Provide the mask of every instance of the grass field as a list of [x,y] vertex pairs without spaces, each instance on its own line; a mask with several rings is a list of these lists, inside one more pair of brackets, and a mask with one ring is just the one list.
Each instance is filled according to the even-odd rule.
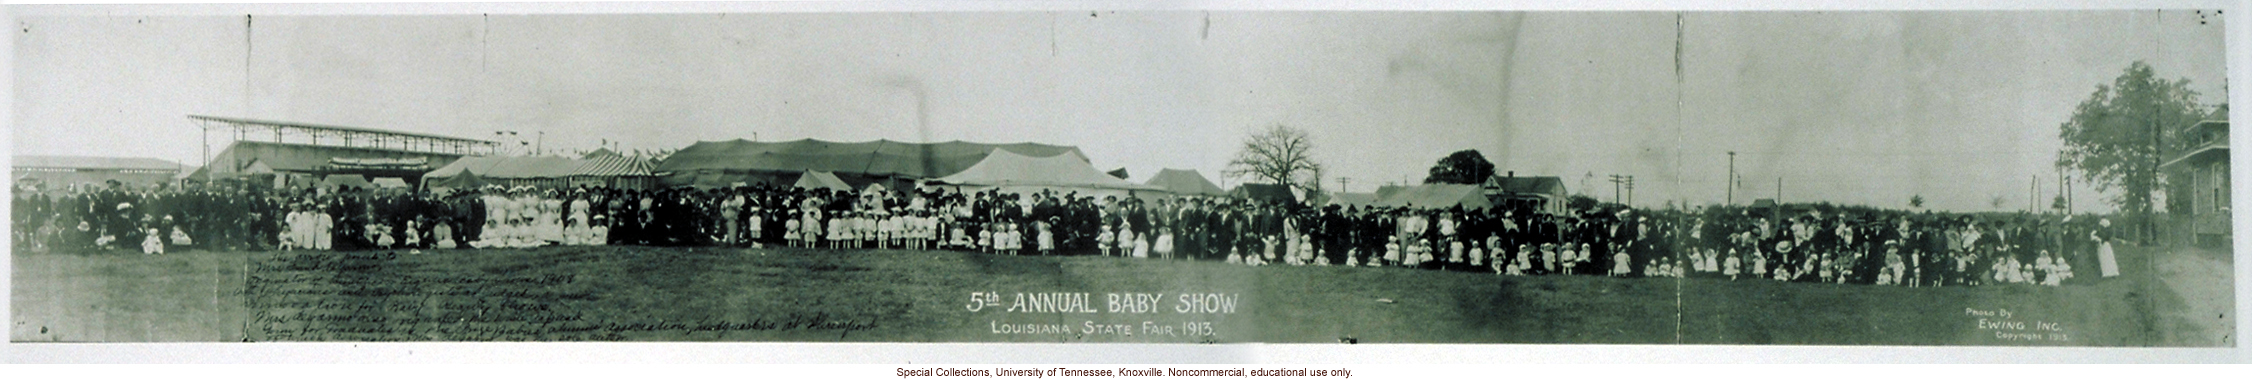
[[[294,253],[188,252],[161,256],[115,253],[14,255],[12,341],[423,341],[544,340],[964,342],[1590,343],[2195,346],[2233,345],[2233,289],[2227,252],[2123,250],[2129,275],[2086,286],[2048,287],[1907,288],[1694,279],[1625,279],[1586,277],[1502,277],[1489,274],[1365,268],[1266,266],[1093,257],[1016,257],[967,252],[613,247],[555,247],[530,250],[466,250]],[[1091,309],[1108,311],[1108,293],[1163,294],[1156,313],[1028,313],[1003,311],[1018,293],[1088,293]],[[1230,313],[1177,313],[1180,294],[1216,294],[1236,300]],[[1059,333],[995,333],[1002,326],[1063,326]],[[971,312],[972,293],[1000,293],[995,305]],[[1982,317],[1970,312],[2010,312]]]

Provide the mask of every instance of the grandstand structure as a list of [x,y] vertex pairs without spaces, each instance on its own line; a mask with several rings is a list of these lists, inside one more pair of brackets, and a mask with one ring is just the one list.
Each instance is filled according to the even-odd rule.
[[[370,128],[188,114],[189,119],[204,132],[205,166],[187,177],[202,180],[254,177],[261,181],[272,180],[279,187],[295,183],[317,183],[331,174],[357,175],[368,179],[397,178],[410,183],[418,183],[422,174],[466,156],[498,154],[502,144],[484,140]],[[215,155],[208,153],[214,131],[232,143]]]

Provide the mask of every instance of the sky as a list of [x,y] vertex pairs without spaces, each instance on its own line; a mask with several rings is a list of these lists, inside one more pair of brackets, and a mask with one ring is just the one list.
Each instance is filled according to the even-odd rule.
[[[2024,208],[2036,182],[2044,200],[2056,193],[2057,130],[2076,104],[2140,59],[2168,78],[2187,78],[2209,105],[2225,101],[2224,28],[2211,11],[1772,12],[1386,12],[1138,11],[290,16],[133,15],[16,16],[11,141],[15,154],[157,157],[195,165],[228,141],[204,137],[185,116],[196,114],[357,126],[485,139],[508,130],[549,150],[587,150],[611,141],[627,149],[680,148],[701,140],[763,140],[1035,142],[1079,146],[1099,169],[1127,168],[1137,182],[1163,168],[1196,169],[1226,187],[1243,182],[1219,175],[1249,133],[1277,124],[1308,131],[1330,186],[1363,193],[1385,183],[1419,182],[1432,164],[1455,150],[1476,149],[1507,173],[1563,177],[1571,191],[1613,200],[1610,174],[1635,176],[1635,205],[1720,203],[1729,199],[1729,152],[1735,151],[1736,203],[1781,195],[1784,200],[1903,207],[1918,194],[1934,209],[1965,211]],[[2073,203],[2080,210],[2105,210],[2092,186],[2080,183]]]

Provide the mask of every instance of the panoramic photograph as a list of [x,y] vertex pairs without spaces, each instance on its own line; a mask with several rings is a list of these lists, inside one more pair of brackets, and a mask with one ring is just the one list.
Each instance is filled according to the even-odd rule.
[[49,5],[14,12],[9,338],[10,342],[409,342],[556,341],[991,343],[1189,343],[2236,347],[2225,33],[2220,10],[1743,12],[1087,10],[1083,11],[368,14],[89,12]]

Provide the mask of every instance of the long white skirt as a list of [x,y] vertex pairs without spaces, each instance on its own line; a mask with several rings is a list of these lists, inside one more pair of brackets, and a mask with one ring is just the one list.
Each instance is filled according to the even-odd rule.
[[2116,260],[2115,252],[2111,243],[2107,241],[2099,245],[2097,251],[2102,277],[2114,277],[2119,275],[2119,267]]

